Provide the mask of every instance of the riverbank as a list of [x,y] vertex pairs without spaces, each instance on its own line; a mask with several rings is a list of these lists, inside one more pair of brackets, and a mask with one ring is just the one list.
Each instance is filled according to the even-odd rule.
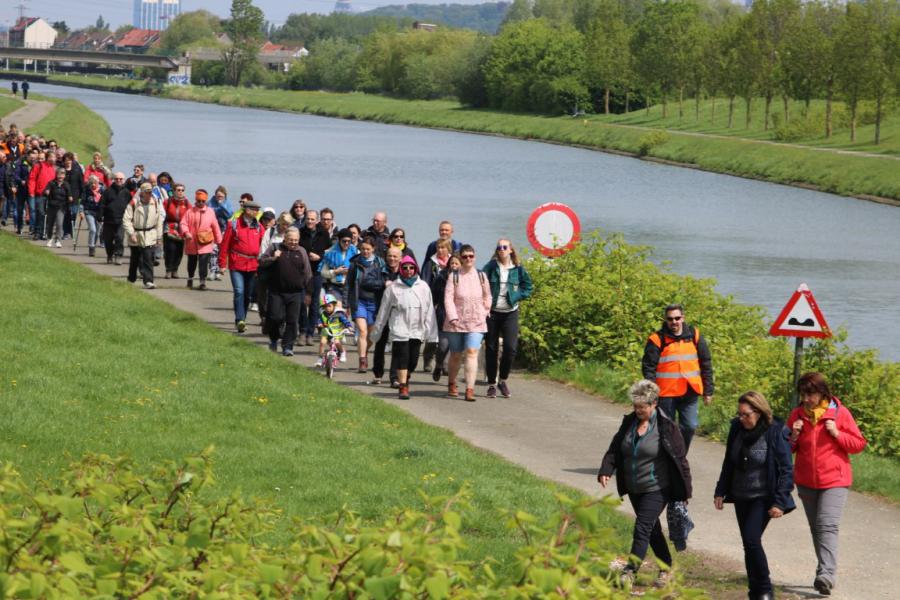
[[52,75],[46,78],[49,83],[128,93],[150,93],[173,99],[310,114],[321,116],[460,131],[555,143],[609,152],[685,167],[790,185],[900,206],[900,179],[896,175],[900,163],[895,156],[864,155],[846,150],[780,144],[764,140],[684,132],[608,122],[610,118],[599,115],[575,118],[502,113],[497,111],[467,109],[452,101],[407,101],[373,95],[215,87],[181,87],[148,85],[144,81]]

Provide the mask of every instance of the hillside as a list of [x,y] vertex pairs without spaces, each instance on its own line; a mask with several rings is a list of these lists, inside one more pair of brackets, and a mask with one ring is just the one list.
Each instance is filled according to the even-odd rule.
[[511,3],[506,2],[490,2],[476,5],[452,4],[442,4],[438,5],[422,4],[391,5],[367,11],[361,14],[382,16],[407,17],[419,21],[475,30],[492,34],[497,32]]

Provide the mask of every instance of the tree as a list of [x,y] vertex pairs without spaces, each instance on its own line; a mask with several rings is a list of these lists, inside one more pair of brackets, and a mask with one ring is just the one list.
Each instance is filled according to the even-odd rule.
[[198,10],[180,14],[171,21],[167,29],[162,33],[160,41],[160,48],[165,51],[172,52],[181,52],[192,46],[200,44],[210,46],[216,44],[216,34],[222,30],[221,20],[216,15],[204,10]]
[[225,30],[233,43],[222,51],[222,58],[225,66],[226,80],[229,85],[239,86],[244,72],[256,59],[260,44],[263,38],[262,31],[264,23],[264,16],[262,10],[252,4],[252,0],[232,0],[230,19],[225,26]]
[[756,54],[759,64],[757,70],[757,84],[765,99],[764,118],[764,130],[769,130],[771,103],[777,90],[781,91],[787,107],[787,92],[789,85],[781,59],[791,22],[799,13],[799,0],[757,0],[753,2],[749,18],[750,33],[755,37]]
[[62,21],[55,21],[50,24],[58,33],[60,37],[64,36],[69,33],[70,29],[64,20]]
[[108,25],[104,20],[102,16],[103,15],[98,15],[98,17],[95,23],[95,29],[99,31],[105,30],[108,29]]
[[868,94],[870,90],[872,73],[877,61],[876,39],[874,35],[876,27],[870,20],[871,14],[863,4],[851,3],[846,6],[846,15],[837,30],[836,40],[837,76],[838,84],[850,113],[850,141],[855,141],[856,137],[857,115],[859,104]]
[[595,9],[595,16],[588,26],[585,43],[587,80],[591,86],[599,86],[603,91],[604,114],[610,114],[610,95],[612,90],[622,87],[626,87],[631,61],[629,44],[630,32],[624,20],[624,14],[617,0],[600,0]]
[[508,24],[522,22],[534,18],[533,5],[532,0],[513,0],[513,2],[508,10],[501,26],[501,30]]
[[883,117],[885,100],[898,79],[898,63],[900,63],[900,13],[898,13],[898,3],[887,0],[869,0],[865,5],[867,19],[873,39],[873,46],[868,69],[869,79],[869,94],[875,102],[875,128],[874,143],[879,145],[881,137],[881,124]]

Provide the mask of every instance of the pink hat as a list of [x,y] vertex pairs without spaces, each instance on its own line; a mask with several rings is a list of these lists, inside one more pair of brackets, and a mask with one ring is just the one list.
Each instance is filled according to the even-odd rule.
[[410,256],[405,256],[400,260],[399,268],[402,268],[404,264],[412,264],[415,268],[416,273],[418,273],[418,266],[415,260]]

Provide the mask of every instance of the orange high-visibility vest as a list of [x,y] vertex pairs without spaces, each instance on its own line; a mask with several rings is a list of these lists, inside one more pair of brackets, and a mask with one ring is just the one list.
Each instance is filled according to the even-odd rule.
[[692,340],[676,339],[664,334],[666,343],[663,347],[658,331],[649,336],[649,341],[662,349],[656,371],[656,382],[660,389],[659,397],[676,397],[685,395],[688,390],[688,385],[699,395],[703,395],[703,388],[697,347],[700,334],[699,329],[694,328],[694,335]]

